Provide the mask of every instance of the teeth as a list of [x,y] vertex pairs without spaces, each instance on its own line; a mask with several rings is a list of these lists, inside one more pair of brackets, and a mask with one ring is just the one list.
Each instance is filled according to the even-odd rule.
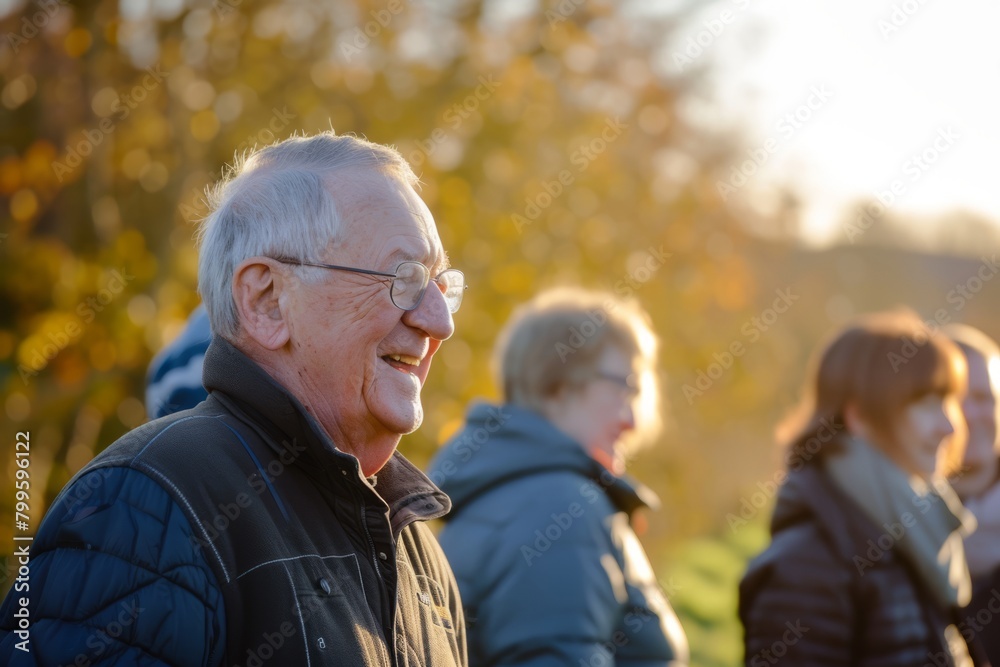
[[413,366],[419,366],[420,362],[420,358],[407,355],[393,354],[387,355],[393,360]]

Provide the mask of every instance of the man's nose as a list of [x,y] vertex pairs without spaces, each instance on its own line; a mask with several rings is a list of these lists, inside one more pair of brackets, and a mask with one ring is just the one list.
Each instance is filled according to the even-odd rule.
[[405,312],[403,320],[407,325],[424,331],[430,338],[443,341],[451,337],[454,332],[454,323],[452,315],[448,308],[444,294],[436,282],[431,280],[419,304],[415,309]]

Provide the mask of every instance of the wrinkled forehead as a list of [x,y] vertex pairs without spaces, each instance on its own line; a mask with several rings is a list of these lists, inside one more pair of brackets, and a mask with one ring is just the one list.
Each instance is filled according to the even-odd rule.
[[436,272],[447,268],[447,258],[442,246],[436,225],[430,210],[411,185],[394,176],[372,172],[340,181],[331,188],[343,223],[341,240],[334,245],[363,250],[369,249],[381,259],[399,261],[420,261]]

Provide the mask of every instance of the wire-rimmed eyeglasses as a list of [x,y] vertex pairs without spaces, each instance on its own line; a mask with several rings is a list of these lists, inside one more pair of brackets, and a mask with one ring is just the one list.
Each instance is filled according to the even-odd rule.
[[404,261],[397,265],[394,273],[390,273],[338,265],[308,262],[284,257],[271,257],[276,261],[287,264],[305,266],[358,273],[392,279],[390,283],[390,299],[395,306],[405,311],[414,310],[419,306],[428,286],[432,280],[438,285],[443,294],[450,313],[455,314],[461,305],[466,286],[464,274],[459,269],[449,269],[442,272],[432,279],[428,268],[418,261]]

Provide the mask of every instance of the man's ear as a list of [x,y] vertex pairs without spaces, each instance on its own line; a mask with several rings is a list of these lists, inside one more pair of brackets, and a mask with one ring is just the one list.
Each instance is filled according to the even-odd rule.
[[239,316],[241,328],[247,335],[262,347],[269,350],[275,350],[285,345],[288,341],[290,336],[281,301],[282,291],[288,284],[277,263],[265,257],[252,257],[241,263],[235,270],[232,286],[233,296]]

